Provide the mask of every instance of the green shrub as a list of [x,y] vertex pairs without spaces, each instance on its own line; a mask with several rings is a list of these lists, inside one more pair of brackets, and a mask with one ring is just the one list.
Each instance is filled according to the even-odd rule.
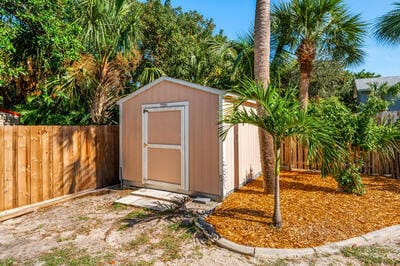
[[353,193],[359,195],[364,195],[366,191],[361,178],[360,171],[359,167],[358,167],[353,164],[348,164],[345,168],[336,175],[335,174],[335,178],[338,184],[340,190],[347,193]]

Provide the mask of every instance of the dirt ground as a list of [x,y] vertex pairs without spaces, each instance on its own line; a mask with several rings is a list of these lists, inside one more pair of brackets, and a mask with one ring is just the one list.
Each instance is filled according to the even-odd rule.
[[400,224],[400,180],[378,177],[363,176],[363,182],[367,191],[365,195],[361,196],[338,192],[336,181],[332,178],[321,178],[319,173],[300,171],[282,171],[280,183],[281,189],[281,210],[283,222],[283,226],[279,231],[271,226],[274,202],[273,195],[267,195],[263,193],[262,182],[261,178],[255,180],[229,196],[223,202],[208,219],[220,234],[231,241],[245,245],[260,247],[283,248],[299,248],[314,247],[355,237],[390,226]]
[[400,264],[400,239],[386,242],[380,246],[351,248],[343,250],[339,254],[323,256],[314,256],[291,259],[258,259],[237,254],[215,246],[207,241],[195,227],[183,217],[178,217],[167,219],[161,216],[157,219],[131,226],[126,221],[149,217],[149,213],[145,210],[113,204],[114,200],[126,195],[128,191],[113,191],[106,194],[77,199],[23,216],[0,223],[0,266],[7,265],[145,265],[326,265],[330,264],[335,265],[385,264],[390,265]]

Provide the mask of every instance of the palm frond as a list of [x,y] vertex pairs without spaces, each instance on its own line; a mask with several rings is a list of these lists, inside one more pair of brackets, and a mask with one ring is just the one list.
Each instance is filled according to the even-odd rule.
[[377,39],[379,41],[385,44],[396,45],[400,44],[400,2],[394,3],[395,8],[391,11],[377,19],[377,20],[374,26],[375,30],[374,35]]
[[[321,120],[320,118],[302,110],[296,96],[295,90],[290,89],[281,94],[280,90],[274,87],[270,86],[265,91],[262,85],[250,80],[243,80],[240,86],[232,89],[233,99],[225,108],[223,118],[220,123],[220,135],[225,138],[232,125],[241,124],[250,124],[256,126],[269,133],[272,137],[275,143],[281,143],[285,137],[296,137],[300,143],[309,147],[308,158],[316,162],[321,165],[322,175],[336,173],[343,165],[344,161],[347,157],[346,150],[335,142],[336,130],[330,125]],[[255,108],[250,108],[245,104],[249,101],[253,101],[264,111],[258,113]]]

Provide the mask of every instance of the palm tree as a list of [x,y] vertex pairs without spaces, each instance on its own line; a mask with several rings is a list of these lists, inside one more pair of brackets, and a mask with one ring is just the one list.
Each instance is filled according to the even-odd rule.
[[299,88],[299,98],[303,109],[307,109],[308,99],[308,90],[313,69],[313,63],[316,58],[324,59],[341,62],[345,65],[356,64],[362,62],[365,53],[362,49],[363,38],[365,35],[365,30],[366,24],[361,21],[360,15],[354,15],[350,14],[343,0],[293,0],[289,2],[281,2],[273,7],[272,16],[272,31],[277,44],[275,59],[285,58],[289,54],[296,57],[300,69]]
[[238,36],[237,40],[230,40],[228,41],[224,40],[214,41],[210,43],[210,46],[213,51],[219,58],[221,60],[225,61],[225,67],[226,71],[230,73],[230,81],[234,83],[246,78],[254,79],[254,34],[252,30],[242,35]]
[[80,60],[74,62],[67,71],[67,75],[64,79],[64,87],[71,91],[77,88],[85,91],[90,98],[90,114],[92,122],[96,124],[104,124],[110,121],[115,103],[126,86],[130,79],[130,75],[138,65],[140,56],[136,48],[140,37],[139,28],[139,15],[140,11],[136,2],[132,0],[109,1],[95,0],[77,0],[77,4],[78,12],[80,16],[78,21],[82,28],[82,40],[85,46],[86,53],[81,55]]
[[375,25],[376,30],[374,33],[377,39],[382,42],[387,44],[396,45],[400,44],[400,2],[394,2],[395,9],[380,17]]
[[[268,132],[272,139],[274,155],[276,159],[274,165],[275,189],[273,225],[279,229],[282,225],[282,220],[280,210],[280,189],[279,182],[281,150],[281,143],[285,138],[293,136],[297,138],[299,142],[309,147],[308,154],[308,158],[315,161],[321,165],[321,174],[324,175],[337,172],[340,168],[345,150],[337,146],[333,137],[335,134],[335,129],[316,116],[308,115],[306,111],[302,110],[293,90],[287,90],[283,96],[280,94],[279,90],[271,86],[266,91],[263,85],[250,80],[242,81],[241,86],[232,90],[234,94],[238,95],[232,106],[228,107],[224,110],[224,118],[221,122],[220,131],[221,136],[224,137],[233,125],[246,123],[256,126],[264,132]],[[243,103],[250,100],[254,100],[263,111],[261,116],[258,110],[239,108]]]
[[[265,91],[268,89],[269,79],[270,37],[270,0],[256,0],[256,10],[254,32],[254,79],[261,84]],[[273,194],[276,187],[275,177],[273,169],[274,167],[273,144],[272,137],[267,132],[260,129],[259,131],[260,155],[262,171],[264,178],[264,191],[269,194]],[[264,114],[264,109],[259,106],[257,108],[258,114],[261,118]]]

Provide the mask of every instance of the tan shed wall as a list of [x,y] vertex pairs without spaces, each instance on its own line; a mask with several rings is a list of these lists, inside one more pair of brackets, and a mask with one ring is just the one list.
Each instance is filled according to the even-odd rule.
[[[261,174],[261,169],[259,147],[258,128],[254,126],[246,124],[241,124],[232,128],[229,132],[223,144],[224,180],[224,196],[228,194],[234,190],[239,188],[252,179]],[[252,108],[251,106],[247,106],[244,108]]]
[[234,129],[232,128],[228,133],[223,144],[223,195],[225,196],[229,193],[233,191],[235,188],[235,148]]
[[216,195],[220,195],[219,180],[219,149],[218,126],[218,95],[198,90],[182,85],[166,81],[162,81],[151,88],[136,96],[128,100],[122,104],[122,121],[123,125],[122,136],[122,176],[124,180],[132,181],[137,184],[141,184],[142,180],[142,119],[141,106],[145,104],[153,104],[171,102],[189,102],[189,190],[192,192],[201,192]]
[[239,184],[240,186],[261,174],[261,165],[260,160],[259,145],[258,128],[255,126],[247,124],[242,125],[238,125],[238,151],[239,157]]

